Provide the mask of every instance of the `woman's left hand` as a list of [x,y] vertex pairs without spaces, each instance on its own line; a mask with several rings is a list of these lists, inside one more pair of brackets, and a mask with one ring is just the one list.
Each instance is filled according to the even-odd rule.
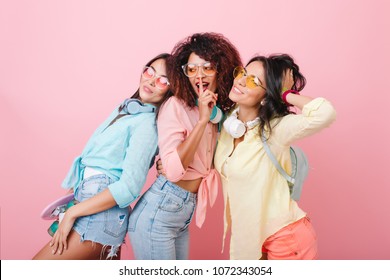
[[293,70],[291,69],[286,69],[284,73],[282,85],[282,90],[281,94],[284,94],[282,93],[288,90],[291,90],[294,84]]
[[53,255],[57,253],[60,255],[62,254],[64,250],[67,250],[67,238],[73,226],[76,219],[72,217],[71,212],[72,208],[69,208],[65,213],[62,220],[59,224],[58,228],[53,237],[50,243],[50,247],[52,247],[52,253]]

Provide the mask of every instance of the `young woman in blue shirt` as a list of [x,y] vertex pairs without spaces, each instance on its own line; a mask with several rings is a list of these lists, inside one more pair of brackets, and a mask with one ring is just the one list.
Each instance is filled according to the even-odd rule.
[[118,259],[121,245],[124,241],[127,230],[130,211],[129,205],[138,197],[145,182],[150,167],[153,163],[157,148],[156,110],[170,95],[166,64],[169,54],[160,54],[147,63],[142,72],[139,87],[133,97],[122,102],[98,128],[89,140],[81,155],[75,159],[71,168],[62,185],[66,189],[73,189],[77,204],[67,209],[51,241],[46,245],[35,255],[33,259],[104,259],[109,258]]

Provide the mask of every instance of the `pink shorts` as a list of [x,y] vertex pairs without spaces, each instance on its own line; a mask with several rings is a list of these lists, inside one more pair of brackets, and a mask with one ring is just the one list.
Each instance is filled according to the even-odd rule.
[[266,240],[263,244],[262,252],[267,254],[268,260],[310,260],[317,259],[317,239],[316,234],[308,217],[305,217],[284,227],[266,239]]

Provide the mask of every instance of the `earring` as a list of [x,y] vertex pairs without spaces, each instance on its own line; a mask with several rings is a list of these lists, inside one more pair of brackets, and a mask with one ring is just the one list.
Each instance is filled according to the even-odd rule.
[[264,99],[260,102],[261,106],[263,106],[265,105],[265,99]]

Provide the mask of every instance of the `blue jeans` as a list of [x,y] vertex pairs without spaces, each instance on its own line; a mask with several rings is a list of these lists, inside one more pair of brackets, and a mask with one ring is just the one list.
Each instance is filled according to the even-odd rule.
[[196,202],[196,194],[187,191],[181,188],[160,175],[152,185],[139,200],[130,216],[128,230],[134,254],[136,259],[142,259],[161,260],[166,259],[170,260],[179,259],[188,259],[189,237],[189,232],[188,227],[192,219],[195,210]]
[[[95,214],[77,218],[74,224],[73,228],[80,236],[82,241],[87,240],[99,243],[105,246],[111,246],[109,257],[116,255],[117,251],[124,242],[128,224],[129,208],[121,208],[117,205],[109,209]],[[111,183],[115,182],[106,175],[101,174],[88,177],[81,182],[75,193],[75,198],[80,202],[84,201],[96,195],[108,187]]]

